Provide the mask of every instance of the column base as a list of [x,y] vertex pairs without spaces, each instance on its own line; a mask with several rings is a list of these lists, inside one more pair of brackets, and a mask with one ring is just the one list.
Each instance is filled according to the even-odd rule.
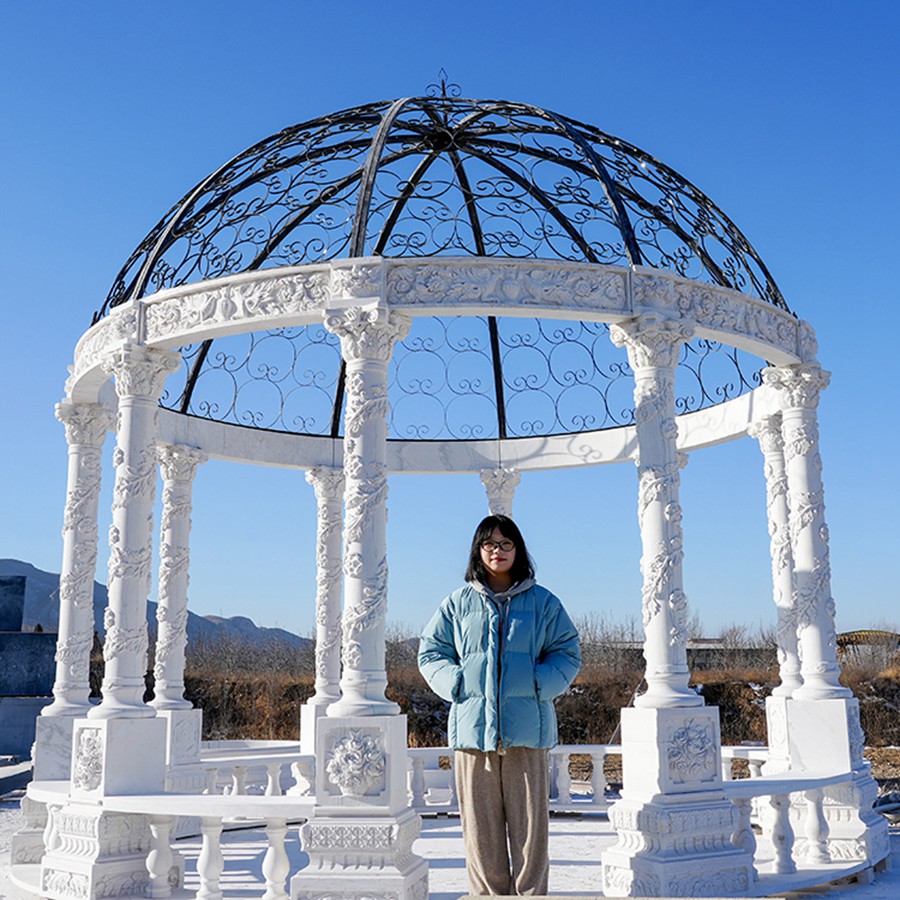
[[[146,865],[151,836],[148,817],[144,815],[108,813],[96,806],[71,802],[53,810],[48,849],[42,860],[40,882],[41,896],[50,900],[98,900],[105,897],[141,897],[146,895],[149,887],[149,875]],[[184,864],[180,854],[174,853],[168,881],[173,888],[180,887],[183,881]]]
[[320,900],[324,896],[339,897],[343,900],[428,900],[428,863],[412,853],[412,846],[419,834],[420,818],[413,810],[407,809],[398,816],[358,817],[321,820],[315,817],[301,827],[301,842],[310,859],[309,866],[293,876],[290,882],[290,900]]
[[157,718],[166,722],[166,766],[190,765],[199,763],[203,716],[202,710],[190,708],[171,708],[157,710]]
[[738,831],[739,813],[734,804],[720,795],[707,799],[662,798],[654,803],[623,799],[615,803],[610,811],[610,820],[619,835],[618,843],[602,853],[603,895],[613,897],[656,897],[747,896],[756,877],[752,854],[731,844],[732,835]]
[[75,721],[72,744],[70,796],[75,800],[100,801],[103,796],[151,793],[165,790],[165,780],[167,744],[167,721],[161,718],[146,719],[81,719]]
[[300,745],[301,753],[308,755],[314,754],[316,746],[317,722],[319,718],[326,715],[328,707],[339,699],[316,702],[314,697],[300,706]]

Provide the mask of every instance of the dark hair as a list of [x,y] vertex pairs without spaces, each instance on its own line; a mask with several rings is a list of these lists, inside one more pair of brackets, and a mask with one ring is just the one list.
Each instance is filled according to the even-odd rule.
[[515,544],[516,554],[510,573],[513,583],[517,583],[527,578],[533,578],[535,573],[534,563],[527,550],[522,534],[513,520],[506,515],[489,515],[480,522],[475,531],[472,541],[465,577],[466,581],[476,581],[486,584],[488,577],[481,558],[481,543],[490,539],[495,528],[506,538]]

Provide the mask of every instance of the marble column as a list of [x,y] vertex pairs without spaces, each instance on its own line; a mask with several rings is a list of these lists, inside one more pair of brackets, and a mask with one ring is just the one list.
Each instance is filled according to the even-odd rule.
[[340,688],[341,608],[342,588],[341,573],[342,507],[345,483],[343,469],[320,466],[309,469],[305,478],[314,488],[317,504],[317,535],[316,550],[317,584],[316,602],[315,693],[301,708],[301,749],[303,753],[315,753],[316,720],[341,696]]
[[156,712],[143,701],[148,644],[146,612],[151,576],[152,546],[152,518],[157,472],[157,450],[156,445],[158,405],[166,376],[178,367],[179,356],[171,352],[129,345],[111,355],[104,363],[104,371],[114,376],[119,405],[114,465],[116,470],[110,534],[110,547],[108,604],[104,619],[106,634],[104,646],[105,672],[102,703],[88,712],[90,717],[100,719],[153,717]]
[[161,445],[158,449],[158,459],[163,481],[162,511],[157,615],[158,629],[154,664],[155,694],[152,704],[156,709],[192,709],[191,704],[184,697],[184,669],[187,638],[188,600],[192,487],[198,466],[207,460],[206,454],[194,448],[181,445]]
[[837,659],[833,601],[830,586],[830,569],[821,458],[819,452],[817,410],[820,393],[828,384],[830,375],[813,362],[799,365],[764,369],[762,380],[776,392],[782,415],[782,431],[789,497],[791,538],[796,590],[795,611],[801,661],[802,685],[792,692],[795,699],[814,700],[851,697],[851,692],[839,683],[840,667]]
[[690,688],[686,653],[687,601],[683,588],[682,568],[683,546],[679,495],[681,459],[676,447],[675,370],[683,343],[691,337],[692,329],[688,325],[653,314],[646,314],[627,323],[611,326],[611,337],[616,346],[626,348],[635,379],[635,420],[638,447],[639,499],[639,519],[642,543],[641,571],[643,576],[642,615],[645,637],[644,650],[648,691],[636,699],[636,706],[654,708],[699,706],[703,700]]
[[480,476],[487,494],[489,515],[503,515],[512,518],[512,507],[515,491],[521,479],[520,473],[516,469],[499,467],[494,469],[486,469],[481,471]]
[[68,448],[68,484],[63,529],[63,554],[59,594],[60,604],[53,703],[42,710],[41,716],[84,716],[89,708],[89,660],[94,631],[93,592],[98,546],[98,502],[101,484],[101,453],[106,436],[114,417],[105,407],[93,404],[76,404],[67,400],[57,405],[56,416],[65,425]]
[[326,328],[339,336],[346,369],[346,400],[344,450],[345,491],[344,498],[345,516],[343,570],[344,578],[344,608],[342,628],[342,658],[341,699],[328,706],[328,716],[381,716],[399,713],[398,705],[386,699],[385,644],[385,624],[387,593],[386,517],[387,481],[386,448],[388,402],[387,393],[387,370],[394,343],[408,333],[410,318],[377,306],[349,308],[326,316]]
[[776,413],[762,418],[752,424],[747,433],[758,441],[764,457],[764,471],[766,484],[767,512],[773,586],[773,597],[777,613],[777,648],[780,671],[780,683],[772,692],[775,697],[790,697],[801,684],[795,605],[794,569],[789,520],[788,482],[785,464],[781,413]]

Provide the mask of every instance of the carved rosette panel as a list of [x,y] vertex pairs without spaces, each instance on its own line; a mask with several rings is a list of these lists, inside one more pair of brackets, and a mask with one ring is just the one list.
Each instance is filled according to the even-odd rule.
[[94,790],[100,786],[103,772],[103,735],[100,728],[83,728],[77,732],[77,738],[73,779],[73,786],[78,789],[88,791]]
[[491,515],[502,515],[511,516],[515,491],[521,480],[521,475],[516,469],[499,467],[499,468],[481,470],[480,477],[487,495],[489,511]]
[[716,778],[718,770],[718,750],[714,728],[709,720],[691,718],[669,729],[666,752],[670,780],[676,784],[711,781]]
[[306,479],[314,488],[317,501],[317,533],[316,554],[317,576],[316,615],[316,692],[334,693],[339,676],[340,663],[339,656],[341,629],[341,539],[342,515],[341,511],[345,482],[343,469],[316,467],[307,472]]
[[380,734],[359,729],[351,731],[332,745],[327,755],[325,770],[331,782],[336,785],[344,796],[361,797],[371,793],[379,793],[384,790],[387,759]]

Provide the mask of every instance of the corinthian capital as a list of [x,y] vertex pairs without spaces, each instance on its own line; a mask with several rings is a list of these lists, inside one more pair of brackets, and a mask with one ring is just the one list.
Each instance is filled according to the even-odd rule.
[[306,481],[313,486],[318,500],[337,500],[343,497],[345,478],[343,469],[323,466],[316,466],[306,472]]
[[765,454],[782,451],[784,447],[784,442],[782,430],[781,413],[777,413],[770,415],[764,416],[752,423],[748,429],[748,436],[754,438],[759,442],[761,450]]
[[106,374],[114,376],[116,393],[120,397],[144,397],[157,401],[161,395],[166,376],[177,370],[180,363],[180,355],[174,352],[130,345],[126,345],[110,354],[102,363],[102,368]]
[[65,399],[56,406],[55,413],[58,420],[65,425],[67,444],[99,448],[103,445],[107,432],[113,424],[113,414],[103,406],[98,404],[77,404]]
[[342,354],[345,360],[372,359],[386,361],[390,359],[394,342],[403,339],[408,333],[411,321],[408,316],[377,306],[355,306],[342,310],[329,312],[325,319],[325,328],[338,335],[341,341]]
[[804,363],[782,367],[768,367],[762,371],[763,383],[774,389],[782,411],[790,409],[815,409],[818,404],[820,392],[828,386],[830,379],[830,373],[824,370],[817,363]]
[[198,466],[207,461],[208,457],[206,453],[195,448],[184,445],[173,445],[160,443],[157,448],[158,458],[162,476],[165,481],[182,481],[189,482],[193,480]]
[[681,321],[667,318],[655,313],[645,313],[631,320],[610,327],[610,336],[615,346],[627,348],[631,368],[658,367],[673,367],[677,364],[682,344],[689,340],[693,335],[693,327]]

